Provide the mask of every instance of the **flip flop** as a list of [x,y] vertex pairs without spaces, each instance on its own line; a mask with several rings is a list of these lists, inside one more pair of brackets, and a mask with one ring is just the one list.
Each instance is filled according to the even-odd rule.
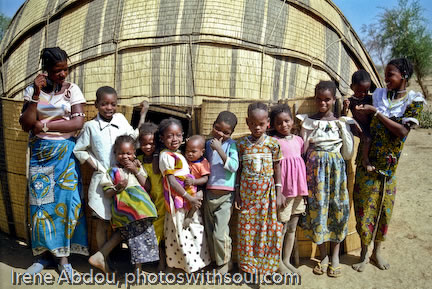
[[327,272],[327,270],[329,266],[328,264],[321,264],[321,262],[318,262],[316,266],[313,269],[313,273],[317,275],[322,275]]
[[71,281],[73,280],[73,269],[71,265],[72,264],[67,264],[63,265],[59,264],[58,266],[58,270],[61,275],[64,270],[67,275],[70,282]]
[[38,260],[34,262],[31,266],[26,269],[26,273],[35,274],[39,273],[45,268],[54,266],[54,262],[52,260],[42,259],[38,259]]
[[329,266],[327,272],[329,277],[334,277],[334,278],[342,276],[341,268],[340,266],[336,267]]

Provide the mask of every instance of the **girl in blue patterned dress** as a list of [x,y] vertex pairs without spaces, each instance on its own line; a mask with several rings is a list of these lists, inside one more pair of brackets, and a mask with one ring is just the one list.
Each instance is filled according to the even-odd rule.
[[[320,81],[315,88],[315,103],[319,112],[309,118],[306,114],[297,116],[302,120],[301,135],[304,141],[304,150],[306,154],[306,166],[308,189],[309,194],[307,222],[310,227],[305,232],[307,237],[317,244],[320,250],[321,260],[313,270],[315,274],[321,275],[327,272],[330,277],[337,277],[341,275],[339,263],[339,253],[340,243],[346,238],[349,213],[349,199],[347,187],[347,179],[344,160],[352,158],[353,148],[353,137],[347,124],[348,118],[337,119],[333,114],[333,106],[335,102],[336,86],[333,81]],[[331,266],[329,266],[329,258],[326,247],[326,242],[330,242],[332,250]]]

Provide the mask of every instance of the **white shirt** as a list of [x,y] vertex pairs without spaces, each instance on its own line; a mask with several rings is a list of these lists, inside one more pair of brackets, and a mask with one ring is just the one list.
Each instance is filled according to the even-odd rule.
[[96,165],[97,169],[92,176],[88,192],[88,203],[91,209],[101,218],[107,220],[111,220],[111,199],[105,197],[103,190],[100,183],[107,170],[115,163],[114,155],[112,149],[116,138],[121,135],[130,135],[135,139],[138,135],[138,129],[133,129],[122,113],[115,113],[110,122],[104,121],[98,114],[95,119],[85,123],[78,138],[74,150],[74,154],[81,163],[85,163],[89,158]]

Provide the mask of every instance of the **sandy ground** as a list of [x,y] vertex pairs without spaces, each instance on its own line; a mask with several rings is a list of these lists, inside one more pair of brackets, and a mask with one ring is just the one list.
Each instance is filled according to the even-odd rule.
[[[384,244],[384,253],[391,265],[390,270],[382,271],[370,263],[364,272],[358,273],[351,269],[351,265],[358,261],[359,252],[354,252],[341,256],[342,270],[343,276],[336,279],[325,276],[317,276],[312,273],[314,262],[302,258],[299,269],[301,273],[301,287],[310,288],[431,288],[430,282],[432,278],[432,198],[428,195],[432,193],[431,166],[432,162],[432,130],[419,129],[411,132],[406,143],[397,173],[398,177],[398,194],[396,201],[394,213],[387,240]],[[28,285],[14,285],[11,281],[12,272],[23,273],[32,262],[31,251],[23,243],[0,233],[0,288],[6,288],[30,286],[39,288],[58,287],[59,274],[53,269],[42,271],[47,275],[53,276],[55,284],[42,286]],[[76,270],[83,274],[90,271],[90,267],[84,257],[75,256],[70,259]],[[117,250],[115,257],[125,264],[127,252]],[[208,288],[238,288],[238,285],[223,286],[195,285],[195,288],[203,287]],[[120,282],[115,285],[102,287],[123,288],[127,287],[124,282]],[[280,287],[274,283],[273,285],[262,285],[261,288]],[[154,285],[153,288],[168,288],[163,285]],[[82,287],[86,286],[77,284],[69,287]],[[173,288],[177,288],[181,285],[172,285]],[[255,286],[241,285],[246,288]],[[148,270],[155,270],[151,266]]]

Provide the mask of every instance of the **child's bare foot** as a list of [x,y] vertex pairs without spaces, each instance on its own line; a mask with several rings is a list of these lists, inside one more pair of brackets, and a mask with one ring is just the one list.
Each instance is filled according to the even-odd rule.
[[379,269],[384,270],[388,270],[390,268],[390,264],[384,259],[383,258],[380,253],[374,252],[371,257],[371,259]]
[[99,251],[97,252],[89,258],[88,262],[93,266],[101,270],[105,273],[109,273],[110,271],[109,267],[103,254]]
[[360,262],[352,265],[352,268],[357,271],[359,272],[363,272],[369,262],[368,247],[367,245],[362,245],[362,248],[360,256]]
[[283,262],[285,266],[289,271],[289,273],[293,273],[300,274],[300,271],[290,263],[285,260]]

